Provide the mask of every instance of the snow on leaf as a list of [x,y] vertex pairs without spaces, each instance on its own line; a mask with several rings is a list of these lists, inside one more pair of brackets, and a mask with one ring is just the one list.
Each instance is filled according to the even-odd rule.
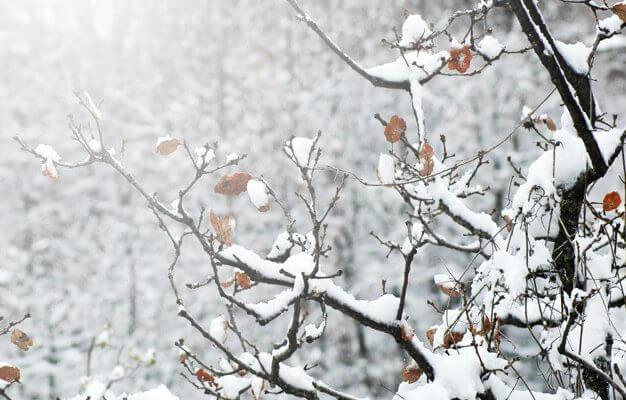
[[395,163],[393,157],[387,154],[381,153],[380,152],[378,164],[377,171],[378,180],[384,185],[392,185],[394,181],[395,173]]
[[478,51],[488,58],[493,59],[497,57],[504,49],[504,47],[494,37],[490,35],[486,35],[478,44]]
[[42,144],[38,144],[34,150],[34,151],[42,157],[47,160],[51,160],[57,162],[61,160],[61,158],[58,153],[54,150],[54,148],[48,145]]
[[209,329],[210,334],[214,339],[223,344],[226,342],[227,334],[228,322],[222,314],[212,320],[210,324],[210,331]]
[[428,25],[419,14],[413,14],[409,15],[403,24],[402,29],[402,38],[398,45],[404,47],[411,47],[411,43],[415,44],[433,34]]
[[257,179],[250,179],[247,183],[247,192],[251,202],[259,211],[264,212],[269,211],[270,207],[269,201],[270,201],[266,185],[261,181]]
[[620,194],[614,191],[606,194],[603,199],[603,209],[605,212],[612,211],[618,208],[621,204],[621,199]]
[[305,137],[295,137],[290,140],[290,145],[293,149],[293,155],[295,159],[300,166],[309,166],[309,164],[312,160],[309,159],[314,157],[311,153],[313,144],[313,140]]
[[27,351],[33,345],[33,341],[31,337],[30,337],[25,333],[19,329],[14,329],[11,336],[11,342],[23,351]]
[[176,138],[173,138],[169,136],[165,136],[163,137],[159,137],[155,146],[156,152],[163,156],[171,154],[176,151],[179,145],[182,145],[182,141]]
[[215,193],[222,194],[228,196],[237,196],[246,190],[248,182],[252,177],[249,173],[243,172],[239,172],[231,174],[226,174],[221,177],[216,184],[214,188]]
[[385,137],[388,142],[393,143],[399,141],[404,134],[406,130],[407,126],[405,120],[398,116],[399,115],[394,114],[390,119],[385,128],[384,133]]

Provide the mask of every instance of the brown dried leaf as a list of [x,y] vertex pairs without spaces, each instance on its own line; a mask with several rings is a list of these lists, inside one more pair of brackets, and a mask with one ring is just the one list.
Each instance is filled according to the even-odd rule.
[[430,327],[426,332],[426,337],[430,345],[433,346],[434,341],[434,337],[437,331],[437,327]]
[[251,281],[249,277],[246,273],[238,271],[236,272],[235,273],[235,279],[237,283],[238,286],[244,289],[249,289],[251,286]]
[[435,285],[439,288],[441,292],[450,297],[459,297],[462,295],[461,294],[454,282],[446,282],[442,283],[439,283]]
[[548,117],[546,117],[544,121],[548,129],[552,131],[556,131],[557,129],[557,128],[556,124],[552,118]]
[[505,220],[505,225],[508,232],[511,232],[513,227],[513,222],[510,217],[509,217],[505,215],[503,217],[504,222]]
[[604,196],[603,203],[603,210],[606,212],[611,211],[616,209],[620,206],[622,201],[620,196],[618,192],[613,192],[608,193]]
[[610,10],[616,15],[625,23],[626,23],[626,3],[622,2],[613,6]]
[[462,340],[464,336],[464,332],[453,332],[449,331],[444,335],[443,346],[446,348],[448,348]]
[[423,371],[418,367],[414,365],[411,365],[404,367],[402,371],[402,381],[410,383],[413,383],[419,380],[419,379],[423,373]]
[[214,376],[202,368],[198,368],[195,375],[197,379],[201,382],[206,382],[213,383],[215,380]]
[[404,134],[406,130],[407,126],[405,120],[398,116],[399,115],[394,114],[386,125],[384,133],[385,137],[388,142],[393,143],[399,141]]
[[11,336],[11,342],[19,348],[24,351],[28,351],[31,345],[33,345],[33,341],[31,337],[30,337],[25,333],[19,329],[14,329]]
[[218,181],[214,188],[214,191],[219,194],[222,194],[228,196],[237,196],[246,190],[248,182],[252,177],[251,175],[245,172],[238,172],[236,173],[223,175]]
[[164,139],[159,139],[156,146],[156,152],[163,156],[171,154],[176,151],[176,150],[181,143],[182,145],[182,141],[176,138],[168,138]]
[[42,175],[48,177],[54,181],[57,182],[59,178],[57,170],[52,160],[48,159],[42,165]]
[[233,243],[233,231],[235,220],[232,215],[224,216],[217,216],[212,209],[210,212],[210,221],[218,241],[230,247]]
[[423,177],[427,176],[431,174],[434,168],[434,162],[433,158],[434,152],[433,148],[428,143],[424,143],[419,151],[420,165],[418,172]]
[[471,62],[472,56],[469,47],[465,46],[461,48],[452,48],[450,51],[450,58],[448,62],[448,68],[451,70],[455,70],[460,73],[464,73],[469,69]]
[[10,383],[16,381],[20,380],[20,370],[17,368],[9,365],[5,365],[5,366],[0,367],[0,380],[3,380]]

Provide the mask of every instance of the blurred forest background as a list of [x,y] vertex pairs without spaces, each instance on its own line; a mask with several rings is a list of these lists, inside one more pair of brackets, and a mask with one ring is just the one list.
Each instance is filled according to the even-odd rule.
[[[23,384],[15,389],[17,398],[42,399],[76,394],[87,371],[87,352],[93,338],[100,337],[91,359],[91,376],[107,376],[117,364],[132,365],[141,358],[143,365],[114,386],[116,391],[144,390],[163,382],[181,399],[199,395],[178,374],[180,367],[174,341],[182,336],[198,351],[210,355],[212,350],[178,317],[166,274],[172,251],[146,204],[110,170],[93,166],[75,171],[63,170],[57,185],[41,174],[39,165],[19,150],[10,137],[19,133],[27,142],[52,144],[66,161],[84,157],[70,138],[67,114],[88,122],[72,92],[86,89],[100,105],[107,145],[120,152],[125,139],[124,163],[143,183],[169,202],[193,173],[183,152],[164,159],[153,152],[156,138],[168,135],[183,138],[193,146],[217,142],[219,158],[233,152],[249,154],[239,168],[266,177],[298,218],[297,231],[307,232],[305,213],[292,192],[303,187],[280,149],[292,135],[311,136],[322,130],[323,163],[346,169],[373,181],[378,154],[387,150],[380,123],[372,116],[378,112],[386,119],[394,112],[412,121],[408,94],[375,88],[344,65],[300,22],[283,0],[190,0],[185,2],[125,0],[0,0],[0,163],[0,314],[12,319],[29,310],[33,317],[22,326],[36,341],[28,353],[8,345],[0,345],[0,357],[21,366]],[[548,93],[547,76],[531,55],[510,55],[474,77],[437,78],[427,86],[424,102],[427,134],[436,151],[441,151],[440,135],[446,135],[448,151],[464,157],[505,137],[519,121],[523,104],[533,107]],[[334,249],[328,264],[344,270],[343,283],[357,297],[371,298],[385,279],[388,292],[400,290],[402,262],[376,243],[370,230],[387,239],[401,241],[407,231],[400,217],[403,211],[392,190],[366,188],[351,180],[328,227]],[[436,24],[445,21],[451,10],[472,6],[473,1],[447,0],[438,1],[302,0],[302,5],[348,53],[368,67],[396,59],[397,53],[381,43],[382,38],[393,39],[392,27],[401,27],[405,8]],[[396,344],[331,312],[331,327],[308,363],[320,364],[312,371],[339,389],[382,396],[400,381],[401,362]],[[226,199],[213,194],[213,182],[207,182],[205,193],[196,194],[198,204],[237,215],[237,241],[264,255],[286,224],[278,206],[261,215],[244,198]],[[442,304],[448,299],[433,289],[432,273],[463,270],[469,259],[426,248],[417,261],[408,302],[409,313],[423,317],[411,323],[421,332],[439,318],[426,299]],[[498,189],[479,201],[483,212],[505,207],[512,170],[506,156],[523,168],[534,158],[536,137],[524,130],[489,156],[491,174],[482,173],[481,183]],[[603,47],[596,71],[608,86],[595,89],[605,111],[624,110],[626,46],[620,35]],[[552,26],[565,42],[582,39],[589,45],[594,33],[585,9],[545,0],[543,6]],[[226,309],[214,292],[206,288],[184,293],[188,306],[207,323]],[[527,45],[508,9],[496,11],[494,37],[512,49]],[[178,269],[181,282],[201,281],[210,271],[200,249],[189,247]],[[556,121],[561,113],[556,95],[544,107]],[[335,177],[329,172],[324,178],[330,191]],[[277,329],[271,324],[254,335]]]

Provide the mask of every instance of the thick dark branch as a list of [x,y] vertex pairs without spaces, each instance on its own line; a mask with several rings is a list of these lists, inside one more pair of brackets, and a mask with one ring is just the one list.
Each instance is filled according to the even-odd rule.
[[593,123],[596,117],[595,110],[595,103],[588,74],[584,75],[579,74],[570,67],[564,57],[558,50],[555,42],[537,6],[533,0],[510,0],[510,6],[521,26],[523,31],[533,46],[536,53],[544,67],[549,73],[551,78],[571,116],[578,135],[583,141],[596,175],[603,176],[606,172],[608,167],[594,138],[592,132]]

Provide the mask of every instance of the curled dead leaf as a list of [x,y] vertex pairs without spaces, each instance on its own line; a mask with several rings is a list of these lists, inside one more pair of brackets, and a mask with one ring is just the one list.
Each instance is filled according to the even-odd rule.
[[429,176],[432,172],[434,168],[434,162],[433,158],[434,152],[433,148],[428,143],[424,143],[419,151],[419,166],[418,171],[420,176],[424,177]]
[[223,175],[218,181],[214,188],[215,193],[222,194],[228,196],[237,196],[243,192],[246,191],[248,182],[252,177],[251,175],[245,172],[238,172],[236,173]]
[[402,371],[402,381],[410,383],[413,383],[419,380],[423,373],[422,369],[421,369],[415,365],[410,365],[405,367],[404,367]]
[[438,328],[435,326],[426,330],[426,337],[430,345],[433,346],[434,341],[434,337],[436,333]]
[[215,377],[211,374],[202,368],[198,368],[195,374],[197,379],[201,382],[207,382],[212,383],[215,381]]
[[506,216],[508,215],[503,215],[503,217],[502,217],[505,222],[505,226],[508,232],[511,232],[513,228],[513,222],[510,217]]
[[620,196],[619,193],[614,191],[606,194],[603,199],[603,210],[606,212],[611,211],[616,209],[620,206],[622,201]]
[[210,212],[210,221],[218,241],[230,247],[233,243],[233,231],[235,224],[235,219],[232,215],[222,216],[217,216],[212,209]]
[[47,159],[42,165],[42,175],[48,177],[54,181],[57,182],[59,178],[58,173],[56,167],[51,159]]
[[613,6],[610,10],[616,15],[625,23],[626,23],[626,3],[622,2]]
[[28,351],[31,346],[33,345],[33,341],[31,337],[30,337],[25,333],[19,329],[14,329],[11,336],[11,342],[23,351]]
[[20,380],[20,370],[17,368],[13,366],[9,365],[4,365],[0,367],[0,380],[3,380],[10,383],[16,381]]
[[384,133],[385,137],[388,142],[393,143],[399,141],[404,134],[406,130],[407,126],[405,120],[398,116],[399,115],[394,114],[390,119],[385,128]]
[[251,281],[249,277],[246,273],[238,271],[236,272],[235,273],[235,279],[237,283],[238,286],[244,289],[249,289],[251,286]]
[[448,331],[444,336],[443,345],[446,349],[459,342],[463,339],[464,335],[464,332],[460,332]]
[[455,70],[461,73],[465,73],[469,69],[471,62],[472,57],[471,52],[469,47],[465,46],[459,48],[452,48],[450,51],[450,58],[448,61],[448,68],[451,70]]
[[156,152],[163,156],[168,155],[176,151],[177,147],[182,144],[182,141],[176,138],[172,138],[168,136],[164,137],[160,137],[157,141],[156,148]]

